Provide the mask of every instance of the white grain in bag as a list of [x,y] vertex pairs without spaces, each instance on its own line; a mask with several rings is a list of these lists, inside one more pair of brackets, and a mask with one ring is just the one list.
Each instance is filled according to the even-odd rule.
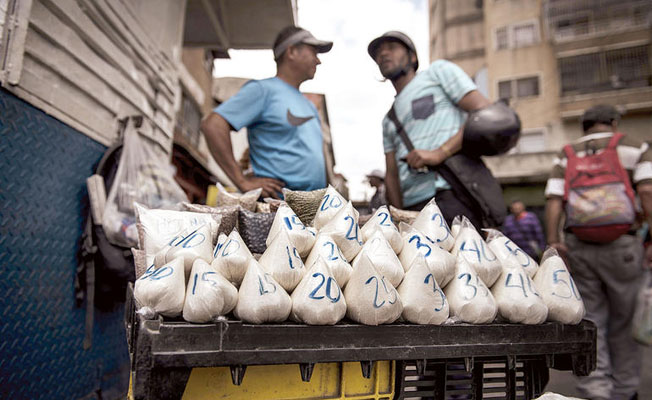
[[497,313],[497,306],[494,298],[485,284],[479,277],[475,270],[462,255],[458,255],[456,262],[456,270],[454,279],[443,289],[449,303],[450,311],[451,316],[456,317],[463,322],[475,324],[483,324],[492,322],[495,318]]
[[455,239],[457,237],[461,228],[461,222],[462,218],[459,214],[453,218],[453,220],[451,224],[451,233]]
[[214,260],[210,264],[227,279],[237,287],[241,284],[250,262],[253,258],[251,253],[235,228],[228,236],[221,234],[213,253]]
[[141,307],[138,312],[149,317],[153,317],[156,313],[168,317],[176,317],[181,315],[183,309],[185,294],[185,279],[183,259],[177,258],[161,267],[157,268],[150,266],[142,276],[135,281],[134,294],[137,304]]
[[238,294],[238,302],[234,310],[235,316],[245,322],[256,324],[260,324],[270,322],[284,322],[288,317],[292,308],[292,302],[290,297],[284,289],[274,279],[270,274],[265,272],[255,260],[251,259]]
[[271,242],[258,261],[262,268],[272,276],[288,293],[292,292],[302,279],[306,271],[302,260],[297,249],[291,242],[286,230],[280,230],[275,238]]
[[348,283],[344,291],[344,295],[347,305],[347,317],[356,322],[367,325],[377,325],[391,323],[397,320],[400,316],[403,308],[400,297],[395,288],[380,275],[366,255],[363,255],[358,265],[354,270]]
[[320,233],[317,236],[314,246],[304,264],[309,270],[319,257],[322,257],[329,267],[338,284],[341,288],[345,287],[353,271],[352,267],[342,253],[339,247],[331,237],[328,234]]
[[403,241],[403,249],[399,255],[399,259],[405,270],[408,271],[414,260],[419,255],[425,257],[427,263],[439,285],[444,288],[453,277],[455,272],[455,257],[440,247],[433,241],[424,234],[405,223],[400,223],[399,225]]
[[326,225],[322,227],[320,231],[331,236],[339,247],[347,260],[352,260],[358,254],[362,247],[363,242],[361,240],[358,222],[359,212],[353,206],[349,200],[339,211]]
[[221,215],[184,211],[178,211],[159,209],[149,209],[137,203],[134,203],[138,222],[139,247],[149,255],[153,255],[169,244],[172,239],[182,231],[188,228],[195,228],[200,226],[206,224],[210,227],[211,237],[211,246],[216,241],[221,219]]
[[197,228],[187,228],[175,236],[168,244],[156,254],[155,259],[156,265],[162,265],[171,261],[176,258],[182,258],[184,261],[185,277],[188,278],[195,260],[201,259],[209,263],[213,261],[213,244],[211,240],[211,232],[208,225],[203,225]]
[[344,197],[333,187],[329,185],[326,192],[321,201],[312,223],[315,228],[319,230],[329,222],[346,203]]
[[401,282],[405,273],[402,265],[389,243],[380,231],[376,230],[374,233],[364,245],[352,263],[353,269],[355,270],[363,257],[366,255],[372,263],[381,276],[383,277],[396,288]]
[[501,275],[493,286],[491,291],[497,303],[499,314],[505,319],[512,323],[519,323],[531,325],[540,324],[545,321],[548,313],[548,309],[537,290],[527,271],[523,269],[515,257],[505,258]]
[[511,260],[513,260],[524,269],[530,278],[534,277],[539,266],[536,261],[525,252],[500,231],[493,229],[483,229],[488,235],[486,241],[489,247],[495,255],[496,255],[503,266]]
[[268,247],[281,230],[286,230],[291,241],[298,251],[301,257],[307,256],[312,248],[316,237],[316,230],[306,227],[295,213],[287,204],[283,203],[278,209],[276,213],[266,241]]
[[395,253],[399,254],[402,248],[403,242],[397,227],[393,222],[388,209],[387,206],[380,206],[373,215],[364,225],[361,229],[362,238],[366,243],[373,234],[375,230],[379,230],[390,244]]
[[443,291],[437,283],[435,278],[422,255],[418,255],[414,260],[400,285],[397,289],[403,305],[402,317],[409,322],[419,324],[442,324],[449,318],[449,304]]
[[187,287],[183,311],[183,317],[187,322],[201,323],[205,323],[214,321],[219,317],[231,312],[237,303],[238,295],[237,289],[208,263],[201,259],[197,259],[193,265]]
[[455,256],[461,254],[474,269],[487,286],[491,287],[501,274],[502,268],[500,262],[493,252],[490,250],[481,236],[470,221],[466,217],[462,217],[461,228],[459,234],[457,235],[455,244],[451,252]]
[[418,230],[437,243],[442,248],[447,251],[451,250],[455,243],[455,240],[441,211],[437,205],[434,197],[420,212],[419,214],[412,224],[412,227]]
[[294,291],[291,296],[292,300],[292,309],[291,318],[296,321],[305,323],[309,325],[333,325],[340,321],[346,314],[347,307],[345,299],[341,289],[324,259],[319,257],[308,271]]
[[534,283],[544,302],[548,308],[548,320],[559,322],[566,324],[577,324],[581,321],[585,314],[585,308],[581,296],[577,287],[563,260],[554,248],[548,248],[543,255],[541,264],[534,278]]

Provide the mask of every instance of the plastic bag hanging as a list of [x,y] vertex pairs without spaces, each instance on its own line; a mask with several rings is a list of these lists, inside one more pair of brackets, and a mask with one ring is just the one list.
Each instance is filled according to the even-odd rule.
[[501,274],[502,267],[498,259],[489,248],[481,236],[469,220],[463,216],[460,231],[456,239],[455,245],[451,252],[455,257],[459,254],[463,255],[464,257],[475,270],[486,285],[490,288]]
[[283,288],[274,279],[270,274],[265,272],[260,266],[257,261],[252,258],[249,262],[247,270],[239,290],[238,297],[238,301],[234,311],[235,316],[245,322],[256,324],[260,324],[268,322],[282,322],[286,320],[291,312],[292,304],[291,298]]
[[433,241],[419,231],[404,223],[400,223],[399,226],[404,243],[402,252],[398,255],[402,265],[407,272],[417,256],[422,255],[425,259],[435,278],[441,287],[445,287],[453,277],[455,272],[455,257],[441,248]]
[[548,320],[559,322],[566,324],[577,324],[581,321],[585,314],[585,308],[580,294],[563,260],[554,248],[549,248],[543,253],[542,262],[534,278],[534,282],[537,289],[548,309]]
[[364,225],[361,229],[362,239],[366,242],[374,233],[374,231],[379,230],[392,247],[395,253],[399,254],[402,248],[403,243],[398,229],[394,223],[393,223],[387,206],[380,206],[373,215]]
[[267,249],[262,255],[258,261],[262,268],[273,276],[276,281],[290,294],[299,283],[305,274],[306,270],[296,247],[292,244],[286,230],[281,230],[273,240]]
[[397,320],[401,314],[403,308],[400,297],[394,287],[382,277],[374,267],[371,261],[364,253],[358,265],[354,270],[344,291],[344,295],[347,305],[347,317],[359,323],[367,325],[377,325],[391,323]]
[[497,306],[494,298],[492,294],[473,268],[461,254],[457,256],[455,278],[444,288],[444,292],[449,302],[451,316],[458,317],[461,321],[474,324],[484,324],[492,322],[495,318],[497,314]]
[[443,291],[438,284],[426,262],[425,258],[419,254],[414,260],[400,285],[397,289],[403,305],[402,317],[409,322],[419,324],[442,324],[449,318],[449,304]]
[[234,230],[227,236],[222,234],[218,239],[218,242],[213,252],[214,259],[211,264],[214,268],[237,287],[239,287],[243,279],[249,265],[250,260],[254,259],[251,253],[236,230]]
[[146,136],[139,133],[140,126],[134,118],[129,118],[124,132],[123,149],[113,183],[108,193],[103,218],[103,227],[108,239],[113,243],[125,247],[135,247],[137,241],[136,218],[133,203],[137,202],[153,209],[172,207],[179,202],[188,200],[186,194],[174,179],[174,169],[165,150]]
[[356,269],[362,258],[366,255],[377,270],[392,286],[397,287],[401,282],[405,274],[403,267],[399,259],[394,252],[391,246],[380,231],[376,230],[374,233],[364,245],[352,263],[353,269]]
[[292,311],[291,316],[293,320],[305,323],[311,325],[333,325],[340,321],[345,315],[347,308],[346,301],[341,289],[330,270],[327,264],[322,257],[318,258],[305,275],[292,294]]
[[187,322],[202,323],[211,322],[233,310],[237,302],[238,292],[234,286],[208,263],[201,259],[199,259],[194,262],[188,282],[183,310],[183,317]]
[[275,216],[266,241],[268,247],[271,243],[272,239],[276,237],[281,230],[286,230],[291,241],[297,249],[301,257],[307,256],[312,248],[316,237],[316,232],[311,228],[306,227],[291,208],[287,204],[283,204],[278,209]]
[[353,271],[352,267],[342,253],[339,247],[329,235],[324,233],[318,233],[314,246],[304,264],[309,270],[319,257],[322,257],[329,267],[338,284],[341,288],[345,287]]
[[157,269],[152,265],[140,278],[136,280],[134,288],[134,297],[142,309],[138,312],[151,316],[157,313],[167,317],[176,317],[181,315],[184,306],[185,290],[185,279],[183,259],[178,258]]
[[329,222],[339,211],[346,203],[346,201],[342,195],[333,187],[330,184],[322,198],[313,220],[312,223],[315,228],[319,230]]
[[353,207],[351,202],[347,202],[338,212],[326,225],[322,227],[320,231],[331,236],[342,251],[347,260],[352,260],[358,253],[361,249],[363,243],[360,236],[358,221],[359,214],[357,210]]
[[482,229],[489,234],[488,235],[486,241],[489,247],[498,258],[504,268],[506,263],[508,263],[512,259],[525,270],[530,278],[533,278],[539,266],[535,260],[526,253],[517,245],[501,232],[494,229]]
[[438,244],[442,248],[447,251],[451,250],[455,243],[455,239],[451,232],[445,219],[434,198],[420,211],[419,214],[412,224],[412,227],[420,231]]
[[515,257],[505,258],[501,275],[493,286],[491,291],[497,303],[499,314],[505,319],[512,323],[533,324],[540,324],[546,321],[548,309],[527,272],[522,267]]

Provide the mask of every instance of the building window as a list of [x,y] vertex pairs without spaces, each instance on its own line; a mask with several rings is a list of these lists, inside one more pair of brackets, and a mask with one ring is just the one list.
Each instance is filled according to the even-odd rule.
[[514,148],[509,153],[515,154],[534,153],[546,151],[545,140],[545,133],[543,129],[536,129],[522,132],[518,142]]
[[498,98],[506,99],[517,98],[523,98],[537,96],[539,95],[539,76],[534,76],[532,77],[528,77],[516,79],[499,81],[498,84]]
[[559,67],[561,78],[561,87],[562,95],[570,95],[651,86],[652,82],[652,70],[650,66],[649,45],[606,51],[563,58],[559,59]]
[[538,22],[534,21],[531,22],[514,24],[498,28],[495,32],[495,41],[497,50],[530,46],[540,42],[539,29]]
[[506,49],[509,47],[508,34],[508,32],[507,27],[503,27],[496,30],[496,48],[497,50]]

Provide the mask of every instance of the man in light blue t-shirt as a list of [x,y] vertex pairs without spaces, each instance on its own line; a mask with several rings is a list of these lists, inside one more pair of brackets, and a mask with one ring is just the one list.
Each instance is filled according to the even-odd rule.
[[[298,27],[291,26],[284,29],[278,34],[274,44],[274,55],[277,65],[277,73],[275,77],[262,80],[253,80],[246,83],[237,94],[216,108],[202,123],[201,128],[205,135],[211,154],[239,190],[243,192],[258,188],[263,188],[262,197],[277,197],[283,187],[295,190],[312,190],[326,187],[326,173],[321,126],[317,108],[299,92],[300,83],[313,78],[320,61],[316,54],[330,51],[333,42],[319,41],[308,31]],[[255,177],[246,177],[236,162],[233,153],[230,135],[231,130],[237,130],[247,127],[251,163]]]
[[397,117],[415,148],[410,152],[399,135],[396,126],[387,115],[383,121],[383,140],[386,163],[386,194],[388,202],[395,207],[419,211],[434,196],[448,223],[457,215],[466,215],[476,226],[480,226],[481,214],[473,205],[460,202],[453,194],[448,183],[440,176],[423,168],[436,166],[461,149],[463,128],[467,113],[490,105],[489,100],[479,93],[473,81],[457,65],[445,60],[438,60],[431,64],[427,70],[416,73],[418,62],[415,46],[409,37],[401,32],[390,31],[373,40],[368,47],[368,52],[377,64],[383,77],[391,81],[397,92],[393,106]]

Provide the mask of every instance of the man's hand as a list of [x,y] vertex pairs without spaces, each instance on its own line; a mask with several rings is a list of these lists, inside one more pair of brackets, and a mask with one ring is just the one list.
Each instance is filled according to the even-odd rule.
[[245,192],[256,189],[263,188],[261,196],[264,197],[271,197],[279,200],[278,192],[279,194],[285,185],[284,183],[276,179],[264,177],[248,177],[238,183],[238,187],[241,192]]
[[406,160],[410,167],[414,169],[418,169],[427,166],[436,166],[443,162],[446,158],[446,156],[442,150],[439,148],[434,150],[419,150],[417,149],[413,150],[407,155]]
[[557,243],[549,243],[549,246],[556,249],[561,258],[563,259],[567,266],[568,266],[568,248],[565,244],[560,242],[555,242]]

